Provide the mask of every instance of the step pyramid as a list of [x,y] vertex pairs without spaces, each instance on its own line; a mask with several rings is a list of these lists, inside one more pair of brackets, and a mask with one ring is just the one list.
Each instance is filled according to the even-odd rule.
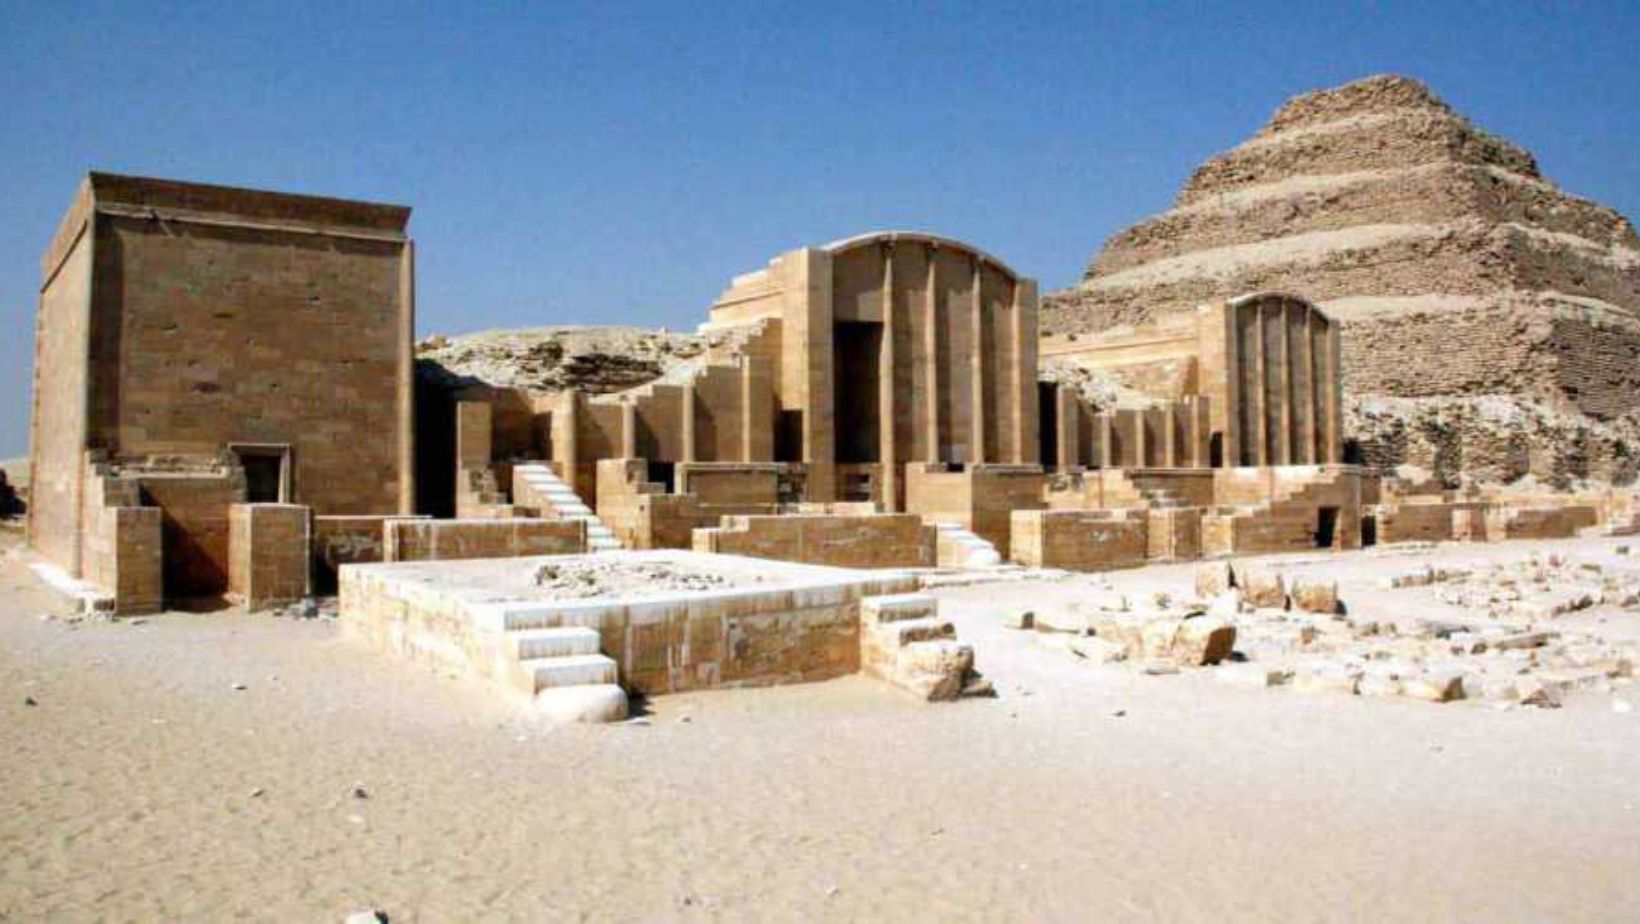
[[1543,176],[1531,152],[1476,127],[1416,79],[1379,76],[1290,99],[1251,139],[1199,166],[1169,210],[1118,233],[1094,256],[1078,286],[1043,297],[1043,333],[1094,333],[1255,290],[1282,290],[1312,299],[1341,323],[1349,427],[1367,463],[1417,463],[1452,479],[1464,474],[1504,482],[1525,474],[1632,479],[1640,445],[1640,243],[1630,221],[1606,206],[1565,193]]

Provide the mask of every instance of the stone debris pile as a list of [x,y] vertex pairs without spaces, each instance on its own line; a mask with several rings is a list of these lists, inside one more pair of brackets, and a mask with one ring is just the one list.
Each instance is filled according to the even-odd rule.
[[600,561],[577,561],[547,562],[537,568],[533,578],[535,585],[554,599],[575,599],[605,597],[619,594],[644,593],[698,592],[727,589],[761,581],[755,576],[744,577],[685,567],[669,563]]
[[1559,555],[1534,553],[1515,562],[1457,567],[1419,566],[1381,578],[1381,587],[1427,595],[1430,601],[1464,608],[1463,617],[1414,616],[1404,620],[1373,619],[1348,611],[1334,581],[1281,573],[1268,566],[1218,561],[1201,564],[1196,571],[1196,600],[1177,602],[1162,594],[1110,594],[1064,612],[1015,612],[1004,619],[1008,628],[1035,629],[1039,638],[1096,664],[1134,662],[1150,674],[1171,673],[1157,667],[1215,667],[1216,678],[1231,685],[1430,701],[1484,700],[1505,708],[1518,705],[1557,708],[1569,694],[1609,690],[1632,683],[1640,645],[1609,640],[1582,629],[1548,627],[1553,621],[1602,606],[1640,614],[1640,572],[1623,572]]

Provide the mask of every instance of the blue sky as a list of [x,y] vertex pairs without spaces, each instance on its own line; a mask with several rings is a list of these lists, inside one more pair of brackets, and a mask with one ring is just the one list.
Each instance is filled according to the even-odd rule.
[[1640,217],[1640,3],[1324,4],[784,3],[150,3],[0,2],[0,457],[25,453],[37,261],[80,177],[88,168],[411,204],[418,247],[420,333],[573,322],[693,326],[728,279],[787,249],[885,226],[934,230],[987,248],[1052,290],[1072,283],[1104,237],[1167,206],[1196,163],[1250,135],[1287,96],[1382,71],[1413,74],[1483,126],[1528,147],[1562,187]]

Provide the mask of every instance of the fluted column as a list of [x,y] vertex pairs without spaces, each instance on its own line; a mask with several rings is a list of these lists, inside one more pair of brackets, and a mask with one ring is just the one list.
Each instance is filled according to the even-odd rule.
[[894,294],[895,277],[894,244],[890,243],[883,250],[884,266],[882,289],[882,319],[878,369],[879,429],[879,466],[881,474],[881,508],[892,513],[899,510],[900,452],[897,443],[895,369],[896,360],[894,330],[897,317]]

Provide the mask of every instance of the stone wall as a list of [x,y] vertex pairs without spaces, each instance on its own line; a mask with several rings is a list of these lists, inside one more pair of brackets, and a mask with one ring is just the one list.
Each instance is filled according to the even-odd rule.
[[86,534],[84,579],[113,597],[113,613],[117,615],[134,615],[157,612],[163,608],[162,531],[160,510],[152,507],[128,506],[113,506],[99,508],[96,528]]
[[406,518],[371,516],[356,517],[344,516],[313,516],[311,527],[313,593],[317,595],[329,595],[337,593],[339,570],[345,564],[378,563],[385,560],[385,524],[400,519],[417,520],[421,517]]
[[384,540],[383,558],[385,562],[398,562],[517,557],[521,556],[583,553],[586,549],[586,529],[583,521],[534,519],[435,520],[390,519],[383,522]]
[[788,514],[773,516],[724,516],[721,527],[693,531],[693,549],[697,551],[843,567],[873,568],[932,567],[936,564],[936,530],[916,515],[900,514],[850,516]]
[[1088,572],[1145,565],[1149,552],[1148,523],[1145,511],[1016,510],[1011,515],[1011,560],[1027,566],[1053,568]]

